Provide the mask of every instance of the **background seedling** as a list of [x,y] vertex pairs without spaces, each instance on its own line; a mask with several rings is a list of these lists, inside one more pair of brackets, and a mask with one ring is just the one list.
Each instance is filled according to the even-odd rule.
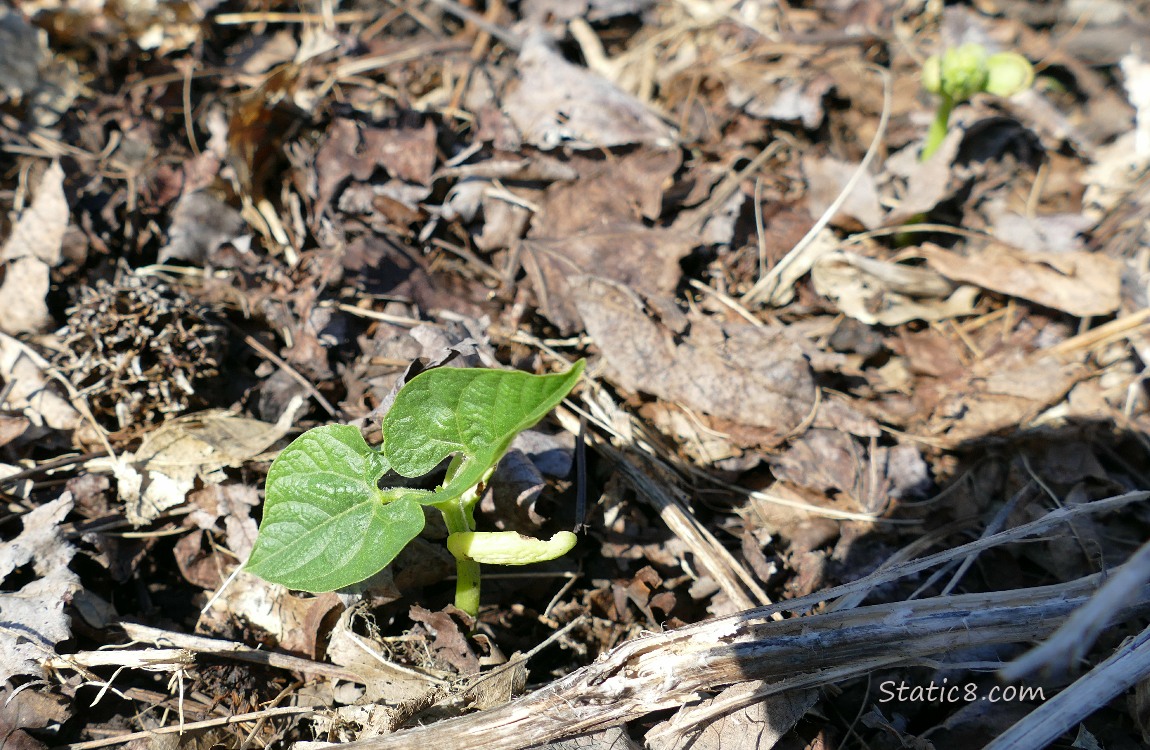
[[[576,384],[585,364],[580,360],[566,373],[538,377],[524,372],[481,369],[439,368],[418,375],[401,389],[383,423],[383,443],[378,450],[368,445],[356,427],[335,424],[309,430],[286,447],[269,469],[263,520],[246,569],[269,581],[309,592],[331,591],[363,581],[388,565],[425,526],[423,506],[433,506],[443,514],[449,533],[448,546],[457,560],[456,606],[475,616],[479,609],[480,563],[525,564],[557,558],[572,548],[577,538],[570,532],[560,532],[547,541],[528,538],[514,532],[476,533],[473,512],[485,483],[517,434],[535,424],[561,401]],[[378,486],[389,470],[411,479],[425,476],[451,457],[443,484],[435,490]]]
[[951,113],[955,105],[980,92],[1007,97],[1029,88],[1034,78],[1033,66],[1021,55],[1013,52],[1001,52],[990,55],[981,44],[969,43],[946,51],[941,55],[933,55],[925,62],[922,73],[922,82],[925,89],[940,96],[940,102],[920,157],[924,161],[934,153],[945,138]]

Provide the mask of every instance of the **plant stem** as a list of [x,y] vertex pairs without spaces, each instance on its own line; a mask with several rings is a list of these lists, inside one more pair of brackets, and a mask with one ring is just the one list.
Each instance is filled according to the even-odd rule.
[[941,93],[940,101],[936,116],[929,129],[926,141],[920,156],[920,161],[926,161],[932,156],[942,143],[946,136],[951,113],[955,105],[954,98]]
[[[496,465],[492,465],[484,473],[480,483],[470,488],[457,497],[433,505],[443,514],[449,534],[474,531],[475,525],[473,516],[474,508],[479,500],[479,487],[487,483],[494,472]],[[480,562],[464,557],[457,557],[457,582],[455,606],[473,617],[478,617],[480,600],[481,580]],[[464,458],[457,454],[449,464],[443,486],[448,485],[463,468]]]
[[473,560],[457,558],[457,583],[455,601],[455,606],[473,617],[477,617],[479,612],[481,587],[480,578],[480,563]]
[[[480,574],[480,563],[470,559],[457,557],[457,581],[455,607],[477,618],[479,609],[481,585]],[[434,506],[443,514],[449,534],[470,531],[474,531],[474,523],[470,512],[476,500],[473,489],[462,496]],[[453,468],[457,468],[454,462],[448,472],[450,478]]]

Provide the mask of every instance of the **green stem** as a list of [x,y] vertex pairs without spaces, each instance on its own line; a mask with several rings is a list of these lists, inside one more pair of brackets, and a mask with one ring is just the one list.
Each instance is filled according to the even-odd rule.
[[[484,472],[480,483],[466,490],[458,496],[433,504],[443,514],[449,534],[475,531],[474,508],[479,500],[479,487],[487,483],[496,468],[493,464]],[[457,582],[455,606],[473,617],[478,617],[480,599],[480,563],[467,557],[457,557]],[[443,486],[448,486],[463,469],[465,459],[457,453],[449,464]]]
[[481,587],[480,580],[480,563],[469,559],[457,558],[457,584],[455,602],[455,606],[473,617],[477,617],[479,612]]
[[[455,606],[474,617],[478,615],[480,598],[480,563],[466,558],[457,558],[457,581]],[[474,530],[474,525],[459,499],[454,499],[436,506],[443,514],[449,534]]]
[[950,116],[955,105],[954,98],[941,93],[940,101],[936,116],[929,129],[926,141],[920,156],[920,161],[926,161],[935,153],[945,138],[947,132]]

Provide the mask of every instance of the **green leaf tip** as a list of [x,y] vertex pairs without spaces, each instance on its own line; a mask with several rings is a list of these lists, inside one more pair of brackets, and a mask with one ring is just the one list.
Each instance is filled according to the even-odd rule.
[[576,384],[586,364],[580,359],[565,373],[538,376],[518,371],[466,368],[438,368],[419,374],[401,389],[382,424],[385,436],[384,455],[399,474],[410,477],[425,475],[453,454],[463,454],[465,461],[448,485],[435,494],[433,502],[441,502],[455,497],[480,482],[485,471],[497,463],[518,433],[534,425],[563,400]]

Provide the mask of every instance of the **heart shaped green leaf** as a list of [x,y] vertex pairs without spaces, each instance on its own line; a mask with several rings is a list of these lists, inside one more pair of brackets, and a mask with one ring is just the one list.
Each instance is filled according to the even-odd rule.
[[417,498],[431,493],[403,488],[381,491],[377,483],[390,467],[383,454],[367,445],[357,428],[345,425],[331,425],[312,429],[292,442],[272,464],[267,478],[264,514],[255,546],[246,566],[248,571],[290,588],[312,592],[330,591],[363,581],[385,567],[424,527],[425,517]]
[[581,359],[565,373],[537,376],[518,371],[483,369],[437,368],[418,375],[401,389],[382,424],[386,438],[383,453],[398,474],[410,477],[424,476],[452,454],[463,453],[464,461],[444,487],[420,502],[432,504],[455,498],[481,481],[485,471],[500,460],[517,434],[538,422],[566,396],[577,382],[585,363]]
[[[458,564],[456,605],[475,616],[479,606],[479,562],[518,564],[557,557],[572,547],[575,536],[562,531],[549,542],[505,534],[475,535],[472,513],[479,496],[477,487],[507,450],[516,434],[539,421],[567,395],[577,382],[585,363],[580,360],[566,373],[541,377],[514,371],[441,368],[421,374],[403,387],[383,422],[384,447],[372,450],[354,426],[334,425],[312,429],[292,442],[273,463],[267,478],[264,517],[246,569],[272,582],[311,592],[329,591],[361,582],[386,566],[425,527],[423,505],[433,505],[443,513]],[[454,456],[445,485],[435,492],[401,487],[382,489],[377,484],[390,469],[413,479],[429,473],[449,456]]]

